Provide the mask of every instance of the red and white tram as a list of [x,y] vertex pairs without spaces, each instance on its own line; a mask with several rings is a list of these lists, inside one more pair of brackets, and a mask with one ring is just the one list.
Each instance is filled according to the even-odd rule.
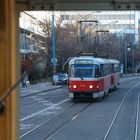
[[73,99],[75,99],[78,97],[85,97],[100,98],[104,97],[109,91],[110,89],[115,88],[119,85],[120,76],[119,67],[119,61],[111,59],[100,58],[96,58],[92,56],[79,56],[81,57],[76,57],[72,58],[69,62],[69,92],[69,97]]

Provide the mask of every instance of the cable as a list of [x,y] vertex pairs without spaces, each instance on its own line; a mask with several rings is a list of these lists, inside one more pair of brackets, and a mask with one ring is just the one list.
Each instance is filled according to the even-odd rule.
[[4,93],[0,99],[0,112],[1,114],[4,110],[5,104],[5,100],[12,92],[19,84],[22,79],[24,78],[25,74],[25,72],[22,77],[11,87]]

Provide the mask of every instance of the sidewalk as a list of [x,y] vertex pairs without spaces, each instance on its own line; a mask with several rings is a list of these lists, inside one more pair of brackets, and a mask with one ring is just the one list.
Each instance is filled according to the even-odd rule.
[[33,94],[37,94],[43,92],[49,91],[57,89],[64,87],[64,85],[52,85],[52,83],[46,83],[48,82],[44,83],[40,83],[32,85],[28,85],[28,87],[26,88],[20,87],[20,97],[25,97]]
[[126,78],[131,77],[140,76],[140,74],[138,73],[134,73],[136,74],[124,74],[120,77],[122,78]]

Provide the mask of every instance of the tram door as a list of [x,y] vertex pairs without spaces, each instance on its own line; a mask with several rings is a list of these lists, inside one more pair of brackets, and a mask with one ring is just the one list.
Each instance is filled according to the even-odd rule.
[[[16,15],[15,0],[1,0],[0,3],[0,100],[4,94],[15,82],[18,77],[17,75],[18,75],[16,70],[18,62],[17,64],[17,50],[19,49],[15,48],[19,45],[16,45],[16,29],[17,25],[16,19]],[[17,122],[18,124],[17,117],[18,116],[17,109],[17,94],[15,93],[14,92],[16,92],[15,89],[12,94],[13,95],[7,96],[5,100],[0,101],[4,107],[2,111],[2,109],[0,109],[0,140],[16,140],[17,138]]]

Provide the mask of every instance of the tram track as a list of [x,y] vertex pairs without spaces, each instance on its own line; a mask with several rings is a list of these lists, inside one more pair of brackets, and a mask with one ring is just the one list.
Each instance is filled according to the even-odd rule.
[[[140,85],[140,83],[136,84],[135,84],[132,88],[127,91],[120,104],[118,107],[116,112],[114,116],[108,129],[106,132],[105,136],[104,136],[103,140],[107,140],[112,130],[116,120],[119,115],[121,109],[125,101],[130,94],[132,90],[136,88],[136,87]],[[137,106],[136,111],[137,109],[136,113],[137,111],[136,115],[137,113],[136,117],[135,126],[135,135],[134,138],[135,136],[134,140],[137,140],[137,136],[138,130],[137,132],[138,126],[138,121],[139,115],[138,117],[139,111],[139,103],[140,93],[139,95],[137,103]]]
[[[47,124],[55,119],[60,116],[66,113],[67,114],[66,112],[71,111],[71,109],[72,109],[79,103],[73,103],[73,104],[66,108],[64,110],[52,117],[50,119],[43,122],[39,124],[38,125],[31,129],[27,132],[26,132],[20,136],[20,139],[22,139],[27,136],[39,129],[40,128],[45,126],[43,125],[47,125]],[[80,113],[81,112],[85,110],[91,103],[87,105],[85,106],[87,107],[82,107],[84,108],[80,109],[80,111],[76,112],[75,115],[72,116],[71,119],[69,119],[65,122],[62,124],[57,128],[50,134],[49,133],[49,138],[54,133],[60,129],[72,119],[76,118],[76,115],[77,117]],[[24,121],[24,118],[20,120],[20,121]]]
[[[71,113],[68,112],[70,112],[80,105],[81,104],[74,103],[74,104],[64,110],[55,116],[51,118],[47,122],[47,120],[42,123],[41,123],[35,127],[31,130],[30,130],[26,133],[25,133],[19,138],[25,140],[29,140],[34,136],[36,136],[36,133],[41,132],[39,129],[45,126],[53,125],[55,124],[51,122],[57,118],[59,118],[59,119],[57,119],[58,122],[61,117],[59,117],[64,115],[64,120],[65,118],[65,114],[66,116]],[[113,120],[111,116],[111,119],[107,126],[109,126],[107,132],[105,129],[106,133],[103,134],[103,140],[110,140],[110,135],[112,135],[112,131],[114,124],[115,124],[118,117],[121,109],[125,102],[128,96],[130,98],[129,94],[130,95],[132,95],[133,90],[139,86],[140,84],[140,83],[134,84],[136,85],[132,85],[134,86],[130,88],[131,84],[128,87],[127,92],[124,92],[124,94],[119,103],[116,107],[116,111],[114,111],[114,115]],[[56,127],[51,130],[51,132],[50,133],[48,128],[46,129],[45,127],[46,133],[47,131],[46,137],[41,138],[41,140],[47,140],[51,139],[54,135],[56,135],[61,132],[61,128],[63,130],[64,127],[74,119],[78,116],[87,108],[91,105],[89,104],[88,104],[86,108],[86,105],[84,110],[83,106],[79,111],[75,112],[77,114],[71,115],[69,119],[64,121]],[[135,128],[133,130],[133,136],[134,140],[138,140],[138,133],[139,115],[139,105],[140,95],[138,95],[137,105],[135,105],[137,109],[136,108],[135,122],[132,123],[135,123]],[[29,135],[32,134],[32,136],[32,137],[29,138],[28,135]],[[127,81],[122,81],[125,82]],[[125,87],[124,89],[126,89]],[[83,107],[83,111],[82,110]],[[31,133],[35,133],[33,134]],[[27,135],[27,139],[26,137]],[[136,99],[136,96],[135,97]],[[127,101],[128,103],[128,100]],[[96,107],[96,104],[95,105]],[[43,135],[43,132],[42,133]],[[23,136],[24,135],[26,136]]]
[[137,105],[136,112],[136,116],[135,127],[134,140],[138,140],[138,131],[139,117],[139,107],[140,103],[139,105],[140,99],[140,92],[138,95]]
[[89,104],[82,109],[70,119],[66,122],[63,124],[57,129],[53,132],[51,133],[53,134],[51,134],[44,139],[42,140],[49,140],[50,139],[57,133],[67,124],[74,120],[76,118],[85,110],[93,103],[91,103]]
[[22,118],[21,120],[20,118],[20,122],[22,122],[34,117],[41,114],[42,113],[52,108],[60,105],[70,100],[71,99],[64,99],[66,100],[62,100],[62,101],[55,104],[51,106],[49,106],[49,107],[36,112],[31,114],[27,116]]
[[[58,114],[46,121],[45,121],[42,123],[33,128],[27,132],[20,136],[20,139],[24,139],[25,138],[27,140],[28,140],[28,136],[30,137],[29,135],[33,133],[35,133],[35,131],[37,131],[37,133],[40,128],[45,126],[46,128],[46,132],[50,132],[49,133],[45,135],[48,135],[46,136],[41,140],[48,140],[54,135],[62,128],[67,124],[73,120],[81,114],[79,113],[81,113],[89,107],[92,103],[89,103],[85,105],[85,104],[80,107],[77,106],[78,103],[73,103],[73,104]],[[52,126],[53,121],[56,120],[58,119],[56,118],[61,118],[61,116],[67,116],[67,114],[74,114],[69,116],[68,117],[65,121],[63,121],[56,127],[52,129],[53,130],[48,129],[50,125],[51,124]],[[78,107],[76,108],[78,108],[77,111],[74,111],[74,108]],[[47,127],[48,125],[48,128]]]
[[[50,120],[45,121],[33,128],[27,132],[20,136],[20,139],[28,135],[40,127],[52,120],[58,116],[64,113],[69,109],[76,105],[76,103],[73,104],[58,114],[49,119]],[[25,120],[23,119],[19,120],[21,121]]]

